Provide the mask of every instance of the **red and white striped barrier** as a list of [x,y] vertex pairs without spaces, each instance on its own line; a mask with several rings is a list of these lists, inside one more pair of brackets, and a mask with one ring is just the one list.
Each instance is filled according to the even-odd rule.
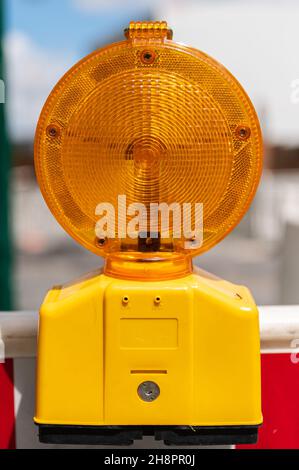
[[[237,446],[241,448],[299,448],[299,306],[259,306],[262,361],[262,395],[264,422],[259,434],[259,441],[257,445]],[[34,413],[35,361],[37,325],[38,316],[36,312],[0,312],[0,357],[4,362],[0,364],[0,448],[24,448],[57,447],[39,444],[37,436],[37,430],[31,419]],[[148,439],[137,443],[134,447],[155,448],[162,445]]]

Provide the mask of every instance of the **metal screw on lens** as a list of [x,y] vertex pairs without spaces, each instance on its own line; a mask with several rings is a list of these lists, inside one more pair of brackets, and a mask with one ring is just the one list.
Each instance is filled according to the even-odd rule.
[[156,55],[155,51],[151,50],[145,50],[141,52],[140,58],[142,63],[147,64],[152,64],[154,63],[156,59]]
[[160,394],[160,389],[158,385],[154,382],[150,381],[145,381],[140,384],[137,391],[139,396],[143,401],[150,402],[155,400]]
[[46,132],[49,137],[54,138],[58,137],[60,134],[60,129],[58,125],[54,124],[51,124],[46,128]]
[[98,238],[97,240],[97,244],[100,246],[102,246],[106,243],[107,239],[105,238]]
[[249,138],[251,134],[251,130],[248,126],[244,125],[238,125],[236,129],[236,134],[237,138],[241,140],[245,140],[249,139]]

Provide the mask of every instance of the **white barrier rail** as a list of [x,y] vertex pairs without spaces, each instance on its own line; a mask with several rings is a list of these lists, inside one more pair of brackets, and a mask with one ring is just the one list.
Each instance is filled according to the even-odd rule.
[[[285,306],[259,306],[260,318],[261,353],[290,353],[299,351],[299,305]],[[9,312],[0,312],[0,357],[4,352],[5,357],[15,358],[22,357],[34,357],[36,354],[36,340],[38,325],[38,316],[37,312],[29,311],[13,311]]]

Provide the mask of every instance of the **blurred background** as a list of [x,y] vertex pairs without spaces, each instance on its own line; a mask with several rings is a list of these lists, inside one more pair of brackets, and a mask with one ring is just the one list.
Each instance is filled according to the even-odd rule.
[[0,104],[1,133],[0,204],[1,229],[0,240],[0,309],[37,310],[48,288],[54,284],[63,283],[101,265],[102,260],[82,248],[65,233],[47,209],[36,183],[33,166],[33,138],[38,115],[47,96],[59,78],[78,60],[96,48],[122,38],[124,29],[131,20],[166,20],[174,32],[174,39],[204,51],[224,64],[242,84],[254,103],[263,128],[265,151],[264,173],[259,191],[249,212],[238,227],[223,242],[194,261],[201,267],[233,282],[245,284],[251,289],[258,304],[291,304],[299,301],[299,186],[299,1],[293,0],[120,0],[1,0],[1,34],[0,77],[3,81],[0,87],[4,104]]

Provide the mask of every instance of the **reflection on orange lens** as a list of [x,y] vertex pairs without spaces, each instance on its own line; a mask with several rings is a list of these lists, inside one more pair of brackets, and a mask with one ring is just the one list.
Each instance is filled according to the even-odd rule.
[[[240,85],[224,67],[200,51],[177,44],[169,39],[172,35],[164,22],[146,29],[133,23],[126,33],[126,40],[95,51],[72,68],[60,81],[50,95],[42,111],[36,132],[35,151],[36,172],[42,192],[53,214],[65,229],[82,245],[100,255],[111,253],[153,253],[176,253],[197,255],[209,249],[230,232],[246,212],[258,185],[262,162],[262,144],[259,123],[252,104]],[[191,244],[186,244],[186,236],[174,234],[173,226],[182,225],[182,213],[170,211],[170,231],[164,238],[160,217],[156,222],[154,230],[158,238],[148,236],[152,231],[148,220],[144,221],[145,238],[140,241],[140,234],[134,237],[133,216],[120,208],[119,195],[126,195],[126,204],[141,203],[149,210],[151,203],[179,204],[190,203],[192,208],[196,203],[203,203],[203,241],[196,246],[196,236],[190,235]],[[115,230],[112,236],[96,237],[95,227],[100,215],[96,213],[98,203],[111,203],[116,213],[106,213],[107,221]],[[195,214],[190,210],[191,227],[195,226]],[[123,226],[128,230],[123,235]]]

